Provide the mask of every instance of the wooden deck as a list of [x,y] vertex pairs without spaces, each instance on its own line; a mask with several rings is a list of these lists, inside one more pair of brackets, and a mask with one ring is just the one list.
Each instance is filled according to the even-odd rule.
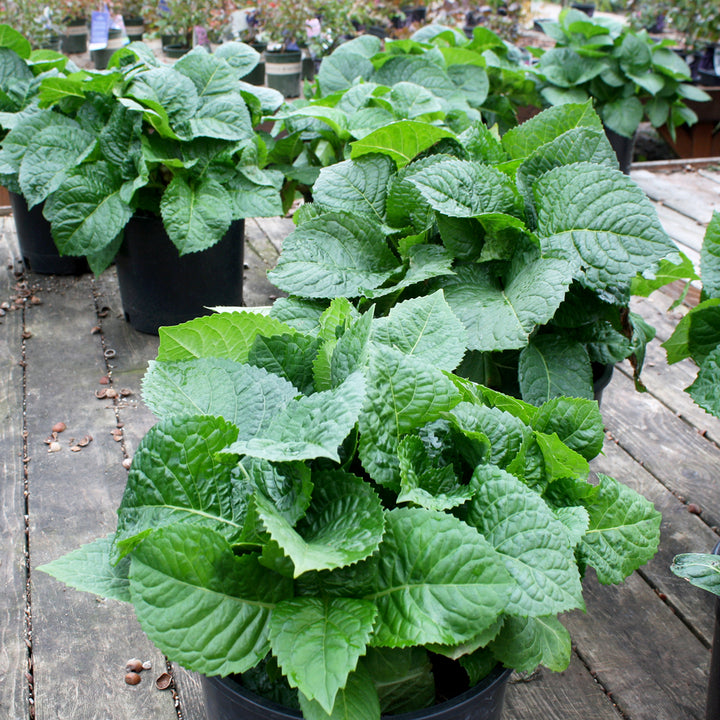
[[[165,659],[144,637],[129,606],[74,591],[33,568],[113,529],[126,474],[122,461],[131,456],[153,419],[140,399],[140,383],[147,361],[155,356],[158,338],[136,333],[124,322],[113,269],[98,278],[19,275],[12,217],[0,218],[0,300],[18,308],[0,316],[0,719],[7,720],[206,720],[195,677],[173,667],[174,688],[160,692],[153,681],[166,669]],[[504,720],[684,720],[703,718],[713,621],[713,598],[669,573],[672,556],[684,551],[709,551],[718,539],[720,520],[720,422],[695,407],[683,391],[695,373],[690,362],[668,367],[658,343],[668,336],[683,310],[666,313],[671,297],[658,295],[636,303],[636,310],[658,328],[658,339],[651,344],[644,377],[649,392],[637,394],[625,366],[617,368],[601,404],[607,430],[605,453],[593,468],[620,478],[650,498],[663,513],[661,549],[653,561],[618,587],[600,587],[591,571],[585,582],[588,613],[573,612],[563,618],[573,637],[574,650],[569,670],[556,674],[545,670],[511,681]],[[713,208],[720,208],[720,175],[710,167],[696,165],[689,169],[635,168],[633,176],[657,202],[660,217],[673,237],[696,262],[704,229]],[[247,305],[268,304],[276,292],[263,275],[275,261],[289,220],[247,222]],[[124,684],[124,664],[132,656],[154,663],[135,688]],[[55,422],[67,424],[55,453],[45,443]],[[105,377],[121,395],[113,401],[94,397]]]

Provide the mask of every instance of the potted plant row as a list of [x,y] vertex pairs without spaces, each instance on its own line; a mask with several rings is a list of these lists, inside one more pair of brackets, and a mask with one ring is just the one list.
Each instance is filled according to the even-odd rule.
[[136,329],[156,333],[158,326],[200,315],[207,304],[242,304],[242,221],[245,217],[280,214],[280,172],[264,170],[264,144],[253,128],[256,120],[279,105],[283,98],[270,90],[242,83],[239,78],[258,61],[257,53],[241,43],[225,43],[214,55],[199,47],[171,66],[160,63],[143,43],[134,43],[114,53],[108,72],[81,71],[42,78],[32,104],[2,119],[8,131],[0,148],[0,170],[10,189],[22,194],[30,207],[42,205],[60,255],[85,256],[94,272],[99,273],[116,259],[125,314]]
[[509,667],[528,671],[540,664],[559,671],[568,665],[572,644],[557,615],[583,606],[581,577],[591,566],[602,583],[617,583],[655,554],[661,516],[637,493],[607,476],[588,482],[588,461],[603,448],[603,424],[595,401],[560,397],[537,407],[453,375],[468,345],[463,326],[440,291],[397,303],[386,316],[338,297],[327,306],[290,302],[275,305],[267,316],[256,312],[224,312],[161,330],[158,356],[144,377],[143,398],[160,420],[146,435],[133,458],[115,532],[40,568],[74,587],[132,603],[146,634],[172,661],[203,674],[211,717],[377,720],[382,716],[453,718],[466,711],[483,720],[498,720]]
[[666,234],[644,192],[617,168],[617,160],[590,102],[552,107],[501,136],[478,121],[462,133],[405,119],[375,130],[351,144],[350,159],[322,169],[312,188],[313,203],[302,206],[296,214],[297,229],[285,239],[279,261],[268,277],[296,301],[314,306],[340,296],[351,298],[361,311],[373,305],[377,316],[387,314],[398,301],[442,290],[449,304],[466,329],[467,351],[458,373],[533,403],[542,403],[559,394],[593,398],[593,383],[607,367],[628,357],[640,374],[646,344],[655,331],[628,307],[631,294],[646,294],[678,277],[693,277],[693,269]]
[[636,33],[627,25],[605,17],[589,19],[584,13],[571,9],[563,9],[558,20],[541,22],[543,30],[557,43],[551,50],[529,49],[539,59],[532,69],[540,81],[540,94],[549,105],[584,101],[591,97],[620,159],[622,170],[629,172],[635,134],[640,123],[646,119],[655,128],[665,128],[674,139],[677,125],[693,125],[699,118],[686,102],[707,102],[710,98],[704,91],[693,85],[690,70],[684,59],[670,49],[674,42],[670,40],[654,41],[644,29]]

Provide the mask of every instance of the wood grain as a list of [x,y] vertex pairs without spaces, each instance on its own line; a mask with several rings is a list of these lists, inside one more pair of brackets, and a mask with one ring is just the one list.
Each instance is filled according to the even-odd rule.
[[[22,348],[23,314],[21,310],[15,310],[0,318],[0,717],[12,719],[26,717],[28,712],[28,683],[24,674],[28,667],[28,650],[24,641],[25,583],[25,521],[23,443],[23,389]],[[0,220],[0,302],[12,301],[16,279],[12,271],[13,258],[18,254],[11,221]]]

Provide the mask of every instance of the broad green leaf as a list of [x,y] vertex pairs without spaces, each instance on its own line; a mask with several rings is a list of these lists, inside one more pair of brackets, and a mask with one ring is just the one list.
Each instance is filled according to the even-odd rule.
[[196,184],[189,184],[182,176],[176,175],[164,191],[160,204],[160,208],[164,225],[170,239],[177,248],[181,256],[190,253],[205,249],[217,243],[225,234],[231,224],[230,195],[220,183],[209,179],[202,179]]
[[233,219],[264,217],[274,217],[283,215],[282,203],[280,188],[267,184],[262,184],[252,181],[241,171],[234,174],[232,181],[227,187],[232,203],[232,213]]
[[681,577],[686,579],[692,584],[720,596],[720,557],[714,554],[706,553],[686,553],[675,556],[671,568],[672,572]]
[[604,475],[599,474],[599,492],[594,495],[592,503],[586,506],[590,516],[590,528],[578,547],[582,559],[595,568],[599,581],[604,584],[618,583],[654,556],[658,546],[661,516],[649,501],[630,488]]
[[662,259],[676,253],[676,248],[661,226],[654,208],[642,190],[631,180],[619,171],[587,163],[578,163],[556,168],[543,175],[534,185],[535,200],[538,213],[538,232],[544,252],[564,258],[583,267],[583,281],[586,286],[603,290],[607,287],[631,280],[637,273],[656,269]]
[[358,297],[367,289],[377,288],[399,269],[399,262],[388,247],[380,226],[362,217],[355,217],[348,213],[329,213],[305,223],[288,236],[283,242],[283,251],[274,270],[268,273],[268,277],[275,285],[289,293],[309,298],[336,297]]
[[704,293],[711,298],[720,297],[720,213],[715,209],[711,220],[707,226],[701,250],[701,273],[703,289]]
[[352,373],[366,366],[369,358],[370,338],[373,321],[372,312],[368,311],[348,328],[338,340],[332,351],[332,355],[330,359],[330,381],[332,387],[336,387],[346,380]]
[[546,323],[551,319],[563,299],[572,279],[572,265],[560,259],[538,257],[526,252],[517,254],[502,278],[481,264],[456,266],[456,275],[441,281],[446,300],[455,314],[464,323],[468,336],[468,348],[483,351],[524,348],[537,327]]
[[720,298],[711,298],[700,303],[681,319],[669,339],[661,344],[667,353],[668,363],[672,364],[691,356],[696,363],[702,364],[720,343]]
[[219,418],[204,416],[183,415],[162,421],[150,429],[141,442],[134,456],[123,498],[118,510],[118,527],[115,537],[116,557],[123,557],[144,537],[159,528],[174,524],[187,523],[213,530],[231,542],[239,539],[244,519],[244,507],[235,505],[233,491],[233,477],[237,475],[233,466],[221,464],[215,456],[237,438],[238,428]]
[[229,41],[231,42],[223,42],[214,49],[213,54],[218,58],[225,60],[235,72],[237,78],[241,78],[245,76],[258,65],[261,59],[261,55],[253,47],[241,42]]
[[592,370],[587,351],[583,345],[560,335],[541,334],[534,337],[522,351],[520,355],[518,370],[522,399],[537,406],[557,397],[567,396],[593,399]]
[[208,675],[241,673],[256,665],[269,651],[268,629],[270,614],[275,606],[292,595],[291,582],[259,565],[254,555],[236,556],[225,539],[205,528],[181,525],[164,528],[148,537],[134,550],[130,570],[130,590],[137,617],[144,631],[157,647],[188,669]]
[[377,690],[373,681],[361,662],[357,669],[351,672],[348,676],[346,685],[337,692],[331,714],[326,713],[320,703],[313,700],[309,700],[300,694],[300,703],[305,720],[380,720],[381,710]]
[[253,137],[253,131],[250,113],[240,93],[231,95],[204,95],[200,97],[198,109],[188,123],[193,137],[201,137],[218,138],[222,140],[245,140]]
[[611,130],[624,137],[629,138],[633,137],[644,115],[644,110],[641,101],[636,97],[630,97],[628,98],[621,98],[603,105],[600,111],[604,125]]
[[344,211],[368,217],[381,224],[384,220],[387,186],[395,165],[387,156],[377,155],[371,155],[335,164],[321,170],[319,177],[313,186],[313,201],[324,211]]
[[549,434],[536,432],[535,439],[544,460],[546,482],[552,482],[556,480],[568,477],[587,478],[589,471],[589,463],[583,456],[566,446],[556,433]]
[[689,281],[698,280],[699,278],[695,271],[693,263],[682,251],[680,254],[681,259],[681,263],[674,263],[668,260],[662,260],[657,271],[654,272],[650,278],[646,278],[639,275],[634,278],[631,283],[631,294],[634,296],[648,297],[656,290],[668,285],[676,280],[684,280]]
[[444,138],[454,138],[455,136],[451,131],[421,122],[409,120],[402,120],[379,129],[352,143],[351,158],[355,159],[371,153],[378,153],[386,155],[394,160],[398,168],[402,168],[417,156]]
[[360,437],[359,455],[364,468],[375,481],[385,485],[399,487],[400,473],[397,456],[397,447],[401,436],[438,418],[442,412],[450,410],[459,400],[459,395],[452,383],[440,370],[417,358],[408,356],[396,349],[385,346],[372,350],[369,363],[367,398],[359,421]]
[[390,87],[402,81],[414,83],[429,90],[439,97],[448,97],[458,90],[445,69],[428,57],[429,53],[419,56],[397,56],[389,58],[372,76],[372,81]]
[[31,46],[29,41],[25,38],[23,34],[8,24],[0,24],[0,47],[14,51],[21,58],[26,59],[30,57],[31,51]]
[[311,476],[314,486],[311,503],[304,518],[294,528],[269,499],[261,495],[255,498],[260,518],[272,538],[293,562],[295,578],[309,571],[329,570],[352,564],[368,557],[377,549],[383,534],[384,519],[380,499],[369,484],[357,477],[340,471],[324,471]]
[[81,158],[95,142],[95,138],[77,126],[71,130],[65,127],[49,126],[37,134],[29,146],[20,166],[19,179],[20,187],[29,207],[38,204],[59,187],[69,170],[76,166]]
[[602,73],[606,66],[605,62],[592,58],[583,57],[570,47],[556,47],[544,53],[533,69],[554,86],[562,88],[573,88],[581,86],[589,82]]
[[234,362],[224,358],[199,358],[185,361],[150,361],[142,386],[143,401],[156,416],[163,418],[184,414],[195,414],[219,416],[241,429],[241,436],[245,438],[253,437],[268,425],[272,417],[282,409],[297,393],[297,389],[286,379],[270,372],[264,368]]
[[367,597],[375,602],[379,612],[373,643],[378,646],[404,647],[429,643],[455,644],[469,639],[494,622],[505,606],[512,588],[512,582],[500,557],[477,531],[456,518],[444,513],[415,508],[393,510],[387,514],[386,534],[380,547],[375,591]]
[[383,713],[388,714],[397,714],[431,706],[435,701],[435,685],[430,662],[426,651],[420,647],[400,648],[376,648],[370,647],[361,663],[374,680]]
[[[273,374],[287,380],[303,394],[309,394],[315,389],[313,380],[312,363],[318,352],[320,340],[311,336],[295,333],[269,337],[257,336],[249,354],[248,363],[264,369]],[[233,399],[237,399],[238,395],[234,395]]]
[[131,602],[128,576],[131,559],[127,558],[114,565],[111,564],[110,556],[114,537],[110,535],[89,543],[46,564],[39,566],[35,569],[45,572],[73,588],[100,596],[126,602]]
[[311,478],[311,468],[301,463],[272,463],[261,459],[246,457],[241,461],[242,471],[249,481],[247,486],[243,486],[243,490],[248,487],[252,490],[257,490],[265,500],[269,501],[287,522],[293,525],[304,516],[310,503],[313,486]]
[[347,52],[339,53],[335,52],[323,59],[317,78],[323,96],[350,88],[357,78],[369,78],[373,71],[373,66],[367,57],[357,53]]
[[561,397],[552,399],[543,403],[529,423],[535,430],[548,434],[556,433],[565,445],[574,450],[590,461],[602,451],[604,439],[604,426],[598,404],[594,401],[578,398]]
[[293,332],[293,328],[276,319],[260,313],[245,311],[241,312],[224,312],[202,317],[174,326],[160,328],[160,342],[157,359],[162,361],[188,359],[202,357],[226,358],[238,362],[246,362],[255,339],[257,335],[270,336]]
[[543,665],[552,670],[560,672],[566,669],[570,661],[571,653],[571,640],[568,632],[555,616],[546,617],[507,617],[499,636],[491,645],[492,652],[500,662],[521,672],[531,672],[539,665]]
[[472,497],[473,492],[469,486],[460,482],[452,465],[436,466],[428,455],[421,439],[416,436],[406,436],[399,442],[398,451],[401,478],[400,489],[396,503],[410,503],[432,510],[444,511],[461,505]]
[[720,417],[720,347],[716,347],[704,358],[694,382],[688,387],[687,391],[695,403],[714,416]]
[[583,104],[570,104],[550,108],[505,133],[502,138],[502,145],[512,158],[516,159],[529,157],[536,149],[553,140],[572,128],[581,127],[590,127],[598,130],[602,129],[601,121],[593,109],[591,101]]
[[437,291],[430,295],[412,299],[399,303],[393,307],[387,317],[377,319],[373,325],[372,337],[374,342],[396,348],[406,354],[423,360],[444,370],[452,371],[461,361],[466,347],[465,331],[463,325],[453,313],[444,298],[442,291]]
[[590,521],[588,511],[583,507],[579,506],[557,507],[553,513],[563,525],[570,543],[574,548],[580,542],[588,530]]
[[338,448],[356,423],[365,399],[365,382],[361,372],[354,372],[337,388],[297,398],[286,405],[281,412],[277,413],[260,433],[253,438],[241,439],[230,447],[229,452],[280,462],[286,462],[326,457],[339,462]]
[[455,159],[447,159],[411,176],[409,180],[417,187],[433,209],[442,214],[457,217],[473,217],[486,213],[504,213],[512,215],[517,211],[517,198],[514,186],[504,173],[492,167]]
[[444,114],[442,110],[443,106],[439,99],[429,91],[416,84],[408,82],[400,82],[394,86],[388,96],[394,112],[398,118],[412,119],[423,119],[427,120],[440,119]]
[[333,708],[338,691],[347,685],[349,675],[355,668],[369,641],[377,611],[373,604],[365,600],[350,598],[324,598],[304,597],[282,602],[274,608],[270,622],[270,636],[273,653],[292,687],[297,687],[306,699],[315,701],[329,714],[335,717]]
[[471,482],[477,490],[469,505],[467,522],[476,528],[503,558],[506,568],[516,582],[505,609],[509,614],[536,617],[554,614],[577,608],[584,608],[581,583],[573,548],[561,524],[541,497],[509,473],[499,468],[481,465],[475,468]]
[[122,182],[108,162],[99,161],[76,169],[68,174],[45,206],[46,214],[51,220],[53,237],[61,254],[82,255],[97,253],[112,242],[123,229],[133,214],[132,208],[120,198]]
[[295,297],[280,297],[273,304],[270,310],[269,316],[301,332],[308,334],[318,333],[320,319],[328,306],[326,301],[314,300]]

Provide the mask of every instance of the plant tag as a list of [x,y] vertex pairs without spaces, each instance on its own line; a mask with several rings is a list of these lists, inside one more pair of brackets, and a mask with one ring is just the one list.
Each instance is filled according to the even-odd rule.
[[158,3],[158,10],[162,13],[168,13],[170,12],[170,8],[168,4],[167,0],[159,0]]
[[713,59],[713,63],[715,75],[720,76],[720,47],[716,46],[714,49]]
[[109,12],[105,11],[92,11],[91,15],[90,36],[88,48],[91,51],[103,49],[107,47],[108,39],[108,35],[111,23],[111,17]]
[[207,32],[204,27],[200,26],[194,26],[194,46],[209,46],[209,41],[208,37]]

